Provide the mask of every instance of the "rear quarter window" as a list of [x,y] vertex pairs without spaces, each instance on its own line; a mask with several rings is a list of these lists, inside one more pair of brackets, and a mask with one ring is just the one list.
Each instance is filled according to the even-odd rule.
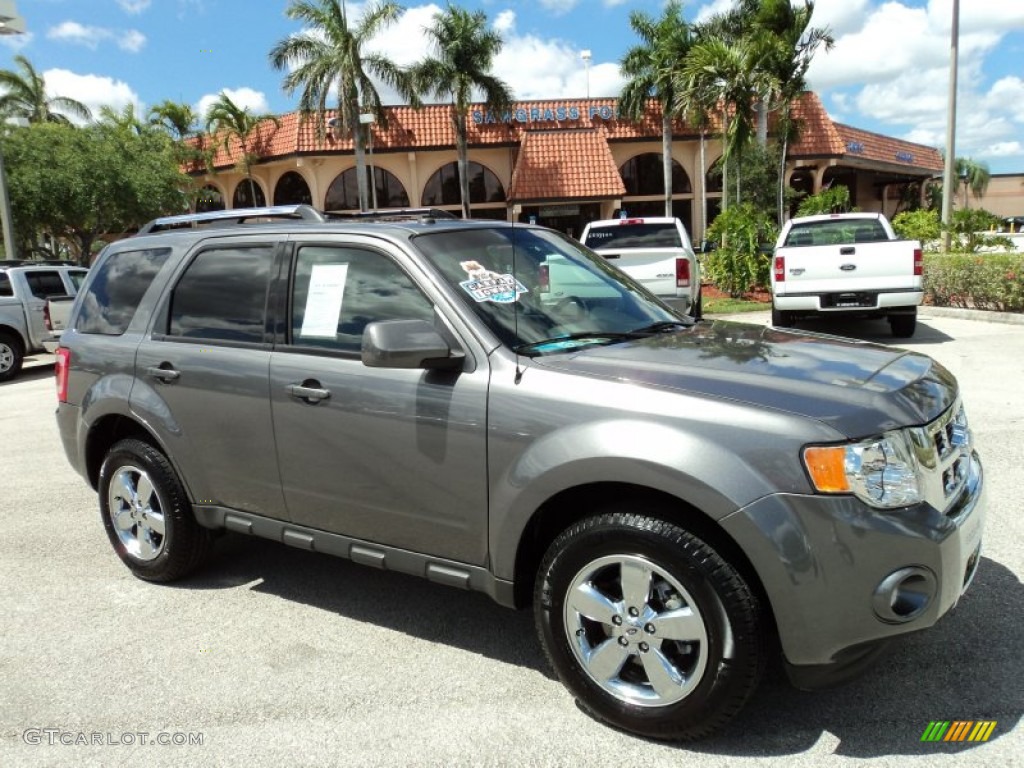
[[112,253],[95,268],[96,273],[84,293],[75,327],[78,332],[87,334],[120,335],[126,331],[146,291],[170,254],[170,249],[163,248]]

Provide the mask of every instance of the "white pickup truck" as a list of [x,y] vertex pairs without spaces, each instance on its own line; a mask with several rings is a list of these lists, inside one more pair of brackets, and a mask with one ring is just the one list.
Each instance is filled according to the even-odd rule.
[[87,269],[62,263],[58,264],[42,262],[9,262],[0,262],[0,382],[13,378],[19,373],[25,356],[45,351],[46,345],[56,339],[54,323],[47,324],[48,300],[57,297],[73,297],[87,274]]
[[700,317],[702,308],[700,271],[688,233],[680,220],[672,217],[642,217],[591,221],[585,227],[581,236],[581,243],[613,263],[618,268],[671,306],[695,317]]
[[921,243],[898,239],[887,219],[879,213],[843,213],[790,219],[782,229],[775,248],[771,279],[773,300],[772,324],[789,328],[797,318],[808,316],[883,316],[888,318],[894,337],[910,338],[915,332],[917,308],[923,301],[923,260]]

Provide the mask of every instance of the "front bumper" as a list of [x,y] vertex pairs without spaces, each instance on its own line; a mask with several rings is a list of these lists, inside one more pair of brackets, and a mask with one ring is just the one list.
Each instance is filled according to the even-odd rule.
[[984,517],[984,488],[982,467],[977,455],[972,453],[966,482],[957,499],[943,511],[926,504],[890,511],[875,510],[854,498],[782,494],[766,497],[724,519],[722,524],[747,554],[762,583],[775,618],[783,653],[790,666],[814,669],[816,677],[826,678],[830,668],[837,672],[872,655],[874,645],[896,636],[930,627],[954,606],[968,586],[978,564]]

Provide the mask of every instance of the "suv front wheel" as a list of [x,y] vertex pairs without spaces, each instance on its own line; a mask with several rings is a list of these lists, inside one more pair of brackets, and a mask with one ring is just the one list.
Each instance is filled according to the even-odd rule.
[[681,740],[702,738],[725,724],[737,713],[758,685],[765,658],[763,627],[757,598],[738,572],[708,544],[680,526],[655,518],[613,511],[578,522],[560,535],[550,546],[539,571],[535,590],[534,611],[540,639],[559,678],[591,714],[617,727],[651,738]]
[[101,468],[99,480],[99,498],[103,523],[112,545],[120,558],[136,576],[147,581],[168,582],[188,575],[200,565],[210,547],[212,533],[197,523],[181,483],[166,457],[148,443],[135,439],[125,439],[115,444],[108,453]]

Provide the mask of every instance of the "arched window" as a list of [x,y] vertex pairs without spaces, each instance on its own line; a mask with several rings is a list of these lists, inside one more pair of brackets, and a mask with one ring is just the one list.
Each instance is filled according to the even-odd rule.
[[723,158],[720,157],[711,165],[706,174],[705,179],[705,191],[708,193],[721,193],[723,188]]
[[266,205],[266,199],[263,191],[259,184],[253,179],[246,178],[239,182],[235,189],[232,206],[234,208],[239,208],[262,207]]
[[[432,175],[425,185],[422,200],[423,206],[461,206],[461,197],[459,189],[458,166],[455,161],[442,167]],[[479,163],[471,161],[467,163],[471,204],[500,203],[505,202],[505,192],[502,184],[494,173]]]
[[[619,170],[628,196],[664,195],[662,156],[660,153],[644,153],[631,158],[622,165]],[[677,161],[672,159],[672,194],[687,194],[692,192],[692,186],[687,173]]]
[[[376,182],[377,208],[397,208],[410,207],[409,198],[404,186],[397,176],[385,169],[378,167],[372,169],[368,166],[366,170],[369,195],[368,205],[373,207],[372,181]],[[360,210],[356,168],[351,168],[344,171],[335,178],[328,189],[325,199],[324,210],[331,211]]]
[[196,200],[196,212],[200,213],[212,211],[224,210],[225,207],[222,193],[212,184],[207,184],[199,190]]
[[312,205],[312,196],[308,185],[303,177],[297,172],[289,171],[278,180],[274,192],[274,205],[282,205],[301,204]]

